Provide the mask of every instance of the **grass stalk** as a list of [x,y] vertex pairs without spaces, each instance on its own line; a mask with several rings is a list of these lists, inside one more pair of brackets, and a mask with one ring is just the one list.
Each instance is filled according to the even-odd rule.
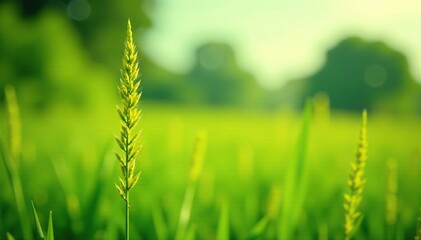
[[348,181],[349,193],[344,194],[345,226],[345,240],[349,240],[357,230],[362,220],[362,215],[359,209],[362,199],[362,195],[365,183],[364,175],[367,157],[367,140],[366,136],[367,130],[367,112],[365,109],[362,114],[362,121],[359,140],[358,145],[356,156],[356,160],[351,164],[351,170]]
[[120,79],[119,93],[122,101],[121,106],[117,106],[117,111],[120,118],[120,135],[115,137],[118,145],[123,153],[123,154],[116,152],[115,154],[119,162],[122,175],[119,179],[119,185],[115,185],[120,196],[125,202],[125,232],[126,240],[130,240],[130,231],[129,227],[130,223],[130,197],[129,193],[138,181],[140,176],[140,172],[135,174],[135,164],[137,156],[140,150],[140,146],[136,143],[140,135],[140,131],[136,131],[135,128],[140,118],[141,112],[138,108],[141,95],[138,91],[139,90],[140,80],[138,80],[139,70],[137,52],[133,39],[130,20],[129,19],[127,29],[127,38],[126,40]]
[[229,210],[228,203],[226,199],[223,199],[222,202],[218,224],[217,231],[216,240],[226,240],[230,239],[229,219]]
[[307,189],[307,149],[310,131],[310,125],[312,117],[312,104],[308,99],[305,109],[300,133],[296,145],[296,157],[289,163],[284,183],[281,213],[280,216],[278,231],[278,239],[283,240],[288,239],[292,239],[294,232],[298,226],[298,222],[304,206],[304,201]]
[[187,186],[182,205],[179,218],[176,235],[176,240],[180,240],[185,239],[188,231],[188,226],[190,219],[193,202],[196,191],[198,181],[202,171],[203,165],[205,148],[206,144],[205,145],[206,138],[204,133],[200,133],[197,137],[192,159],[189,171],[189,176]]
[[6,239],[9,240],[14,240],[16,239],[12,236],[14,235],[11,235],[8,231],[6,234]]
[[392,239],[396,234],[396,226],[398,210],[398,184],[397,165],[395,159],[390,159],[387,164],[387,173],[386,178],[387,182],[386,189],[385,215],[387,227],[387,233],[388,239]]
[[266,213],[251,229],[251,230],[247,238],[248,240],[257,239],[261,239],[265,237],[268,238],[265,234],[265,233],[269,227],[275,223],[278,217],[281,201],[281,189],[279,184],[274,184],[271,189],[269,197],[267,202]]
[[11,157],[17,164],[18,162],[21,150],[21,126],[20,121],[19,106],[17,102],[16,93],[13,87],[9,85],[5,87],[5,92],[7,103],[8,127],[8,145],[9,153]]
[[[17,167],[18,160],[20,156],[20,148],[21,150],[20,141],[20,128],[19,107],[17,102],[15,90],[12,86],[7,86],[5,90],[8,118],[8,143],[6,152],[2,149],[2,156],[6,169],[7,174],[9,179],[14,196],[22,232],[22,235],[24,239],[32,240],[31,229],[27,223],[28,221],[28,216],[26,207],[24,194],[21,181]],[[0,147],[4,147],[2,144]]]
[[168,231],[168,227],[165,221],[164,215],[161,207],[157,204],[153,206],[152,211],[152,216],[154,228],[155,228],[156,236],[157,239],[164,240],[168,239],[168,235],[169,235]]
[[49,212],[49,217],[48,224],[47,233],[45,236],[41,225],[41,224],[39,220],[38,215],[33,202],[31,201],[33,213],[34,215],[34,220],[36,227],[36,228],[38,235],[38,239],[44,240],[42,239],[50,240],[54,240],[54,233],[53,224],[52,211]]

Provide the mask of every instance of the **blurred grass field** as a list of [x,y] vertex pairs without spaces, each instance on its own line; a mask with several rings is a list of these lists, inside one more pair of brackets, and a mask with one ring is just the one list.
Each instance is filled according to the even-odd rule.
[[[140,183],[132,192],[131,213],[132,239],[174,239],[186,185],[197,132],[206,132],[207,140],[203,169],[194,198],[189,226],[193,229],[196,239],[217,239],[221,210],[225,206],[228,211],[223,214],[228,222],[229,239],[276,239],[278,225],[277,218],[283,213],[282,204],[285,176],[288,165],[296,159],[296,143],[300,132],[301,114],[286,110],[275,112],[213,108],[191,108],[169,105],[152,104],[145,102],[142,106],[142,117],[141,122],[143,146],[137,167],[142,171]],[[112,105],[93,111],[71,110],[57,106],[42,114],[34,114],[22,111],[22,156],[17,164],[23,185],[25,200],[29,210],[30,200],[34,201],[42,222],[47,222],[49,209],[53,211],[56,239],[118,239],[122,237],[124,207],[113,185],[118,179],[118,165],[112,152],[116,148],[113,137],[118,128],[118,118]],[[362,205],[364,220],[355,238],[360,239],[411,239],[415,233],[416,220],[421,202],[421,192],[419,188],[421,180],[421,148],[419,119],[392,117],[368,113],[368,159],[366,173],[367,182]],[[322,111],[316,107],[310,125],[307,156],[308,177],[306,181],[307,191],[304,207],[293,239],[343,239],[343,195],[346,191],[350,163],[354,160],[360,123],[360,116],[347,113]],[[13,196],[2,160],[0,175],[1,190],[0,199],[0,240],[8,230],[20,240],[20,229]],[[396,222],[387,223],[386,212],[388,181],[388,166],[396,162],[397,199]],[[274,216],[257,237],[250,234],[260,220],[269,214]],[[6,118],[2,109],[0,116],[2,129],[1,137],[3,143],[6,139]],[[32,227],[33,223],[30,217],[28,224]]]
[[[314,5],[301,2],[285,3],[221,1],[194,4],[162,0],[133,0],[122,3],[110,0],[65,0],[15,1],[5,0],[0,6],[0,239],[36,239],[37,232],[32,215],[32,200],[42,225],[46,227],[52,210],[55,239],[172,239],[179,240],[276,239],[280,240],[309,239],[344,239],[344,213],[347,208],[348,230],[358,229],[352,239],[398,240],[415,239],[417,216],[421,233],[421,175],[421,93],[417,31],[419,5],[401,2],[397,5],[366,4],[321,2]],[[142,177],[127,199],[132,184],[130,160],[134,155],[130,119],[135,121],[136,90],[123,94],[116,88],[121,77],[131,89],[131,80],[137,79],[137,60],[139,60],[142,117],[140,122],[142,150],[135,164]],[[362,109],[368,109],[368,159],[365,167],[365,124],[360,115]],[[118,148],[114,137],[121,130],[119,146],[125,153],[125,161],[117,161],[114,151]],[[115,106],[120,101],[130,109],[120,116],[127,126],[121,126]],[[127,178],[119,183],[126,192],[119,195],[114,188],[120,177]],[[135,43],[140,55],[123,53],[124,46],[133,53],[135,48],[129,42]],[[133,24],[133,34],[124,28],[128,18]],[[362,212],[363,220],[358,228],[358,217],[350,212]],[[124,44],[125,33],[135,39]]]

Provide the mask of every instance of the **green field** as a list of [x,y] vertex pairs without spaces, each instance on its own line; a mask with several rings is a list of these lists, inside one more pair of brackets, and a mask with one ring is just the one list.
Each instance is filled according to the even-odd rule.
[[[175,239],[183,199],[188,184],[188,176],[197,134],[201,133],[206,135],[203,169],[193,196],[191,217],[185,225],[187,236],[180,239],[276,239],[282,230],[279,223],[280,216],[290,211],[283,209],[283,203],[288,197],[294,206],[297,196],[284,195],[286,172],[300,153],[305,153],[305,165],[299,174],[304,183],[303,208],[296,223],[289,226],[293,234],[290,239],[343,239],[343,194],[348,191],[346,185],[351,162],[355,160],[361,116],[344,113],[327,113],[316,109],[309,124],[308,137],[302,138],[308,145],[297,144],[303,115],[285,110],[276,112],[211,108],[190,108],[144,103],[140,125],[143,130],[141,140],[143,147],[136,167],[142,171],[140,182],[131,192],[131,239]],[[22,158],[15,162],[21,179],[28,218],[27,226],[36,233],[29,201],[34,200],[42,225],[47,226],[49,209],[53,211],[55,238],[60,239],[122,239],[124,224],[124,205],[113,185],[118,181],[118,164],[112,151],[118,149],[112,136],[118,131],[118,118],[112,105],[91,112],[57,107],[40,114],[21,111],[22,127]],[[364,218],[354,239],[412,239],[416,231],[416,221],[421,204],[420,177],[421,163],[421,148],[419,119],[384,116],[368,113],[368,156],[366,174],[367,181],[361,208]],[[4,239],[6,231],[20,239],[22,234],[13,193],[1,160],[0,181],[1,185],[0,206],[0,239]],[[7,142],[5,110],[1,115],[3,148]],[[393,210],[393,199],[397,199],[396,211]],[[391,210],[385,210],[388,204],[392,204]]]

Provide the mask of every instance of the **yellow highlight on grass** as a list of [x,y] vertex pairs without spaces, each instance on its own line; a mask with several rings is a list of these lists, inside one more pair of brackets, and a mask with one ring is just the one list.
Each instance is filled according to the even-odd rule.
[[203,166],[203,161],[206,143],[206,136],[205,132],[202,132],[198,134],[192,160],[189,171],[189,181],[193,182],[197,182],[201,174]]
[[6,86],[5,91],[6,99],[7,103],[8,127],[8,141],[10,153],[11,156],[14,161],[18,161],[21,149],[21,130],[19,112],[19,108],[16,95],[15,89],[11,86]]

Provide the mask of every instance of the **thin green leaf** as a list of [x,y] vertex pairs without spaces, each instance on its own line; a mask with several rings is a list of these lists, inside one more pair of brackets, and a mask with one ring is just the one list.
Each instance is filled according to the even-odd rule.
[[217,234],[216,239],[219,240],[226,240],[230,239],[229,220],[228,204],[224,201],[222,205],[221,213],[220,214],[218,226],[217,230]]
[[112,175],[115,164],[115,162],[110,151],[114,142],[108,142],[106,147],[103,149],[102,153],[99,158],[99,162],[96,168],[94,186],[93,184],[94,188],[89,198],[88,202],[83,209],[83,216],[85,228],[83,234],[84,238],[89,239],[93,239],[95,232],[95,227],[92,223],[97,215],[102,202],[105,200],[103,196],[104,194],[105,186],[112,182]]
[[53,226],[52,211],[50,211],[49,218],[47,233],[47,235],[46,240],[54,240],[54,233]]
[[11,189],[12,189],[14,196],[20,223],[24,239],[31,240],[34,238],[31,234],[31,230],[30,227],[27,223],[29,222],[29,216],[25,204],[25,199],[23,191],[20,177],[14,161],[9,152],[3,148],[3,144],[0,140],[0,155],[3,160],[9,180]]
[[39,238],[42,239],[44,239],[44,235],[43,230],[38,217],[33,201],[31,201],[34,217],[34,219],[35,223]]
[[154,206],[152,210],[152,216],[156,234],[157,238],[158,239],[163,240],[168,239],[169,232],[162,212],[162,208],[158,206]]
[[186,189],[182,205],[180,212],[178,224],[176,232],[176,240],[181,240],[185,239],[186,234],[188,225],[190,221],[191,214],[193,203],[194,198],[196,191],[196,185],[189,184]]
[[193,223],[188,229],[186,235],[185,240],[195,240],[196,238],[196,227]]
[[15,240],[15,238],[8,232],[7,231],[6,236],[7,240]]
[[256,239],[262,236],[267,228],[267,227],[269,223],[270,222],[268,217],[266,216],[257,222],[255,226],[253,226],[248,238],[246,239]]
[[307,183],[306,185],[307,173],[307,155],[306,157],[311,117],[311,101],[308,100],[306,105],[302,122],[301,131],[296,146],[296,158],[289,164],[284,184],[285,191],[283,195],[282,207],[278,230],[278,239],[282,240],[287,239],[291,239],[294,232],[297,227],[299,218],[302,212],[306,191]]

